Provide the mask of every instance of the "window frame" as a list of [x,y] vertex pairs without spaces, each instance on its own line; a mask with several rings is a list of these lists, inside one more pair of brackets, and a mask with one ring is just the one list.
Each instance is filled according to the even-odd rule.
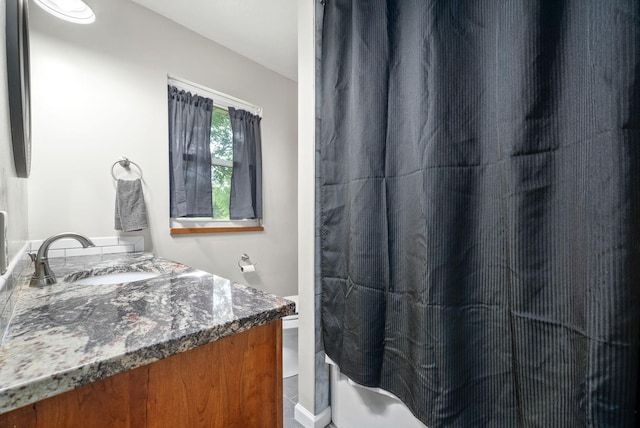
[[[250,232],[263,231],[263,219],[223,220],[216,220],[212,218],[204,217],[184,217],[176,218],[170,217],[170,235],[177,235],[203,233]],[[251,113],[262,117],[262,108],[251,104],[245,101],[187,80],[169,75],[167,77],[167,83],[188,92],[212,99],[214,106],[226,109],[227,110],[231,107],[248,111]],[[217,160],[219,161],[232,164],[220,166],[233,166],[232,162],[224,160]]]

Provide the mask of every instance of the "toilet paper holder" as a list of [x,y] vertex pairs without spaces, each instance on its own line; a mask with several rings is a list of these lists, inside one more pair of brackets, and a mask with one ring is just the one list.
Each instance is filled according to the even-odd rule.
[[252,262],[248,254],[244,253],[243,253],[240,260],[238,261],[238,265],[239,267],[242,272],[248,271],[250,272],[255,270],[255,263]]

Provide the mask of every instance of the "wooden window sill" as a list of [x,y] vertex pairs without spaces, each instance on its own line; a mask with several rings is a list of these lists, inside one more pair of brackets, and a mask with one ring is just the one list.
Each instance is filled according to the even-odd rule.
[[170,234],[173,235],[199,234],[218,233],[224,233],[247,232],[260,232],[264,231],[264,226],[241,226],[239,227],[211,227],[181,228],[170,228]]

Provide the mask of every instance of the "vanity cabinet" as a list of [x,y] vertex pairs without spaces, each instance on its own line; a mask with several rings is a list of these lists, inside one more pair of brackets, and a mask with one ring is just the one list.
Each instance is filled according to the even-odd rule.
[[146,427],[212,427],[237,428],[282,427],[282,411],[281,320],[277,320],[187,351],[107,378],[8,412],[0,415],[0,427],[66,427],[116,428],[125,427],[137,428]]

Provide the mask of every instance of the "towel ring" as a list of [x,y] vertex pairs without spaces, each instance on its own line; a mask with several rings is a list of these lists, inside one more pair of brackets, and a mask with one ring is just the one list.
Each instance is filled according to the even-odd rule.
[[118,180],[115,174],[114,169],[116,165],[120,165],[120,166],[128,171],[129,170],[131,165],[134,165],[138,170],[138,174],[140,179],[144,178],[143,177],[143,174],[141,169],[139,165],[125,157],[122,157],[122,158],[114,163],[111,168],[111,174],[114,179],[114,180]]

